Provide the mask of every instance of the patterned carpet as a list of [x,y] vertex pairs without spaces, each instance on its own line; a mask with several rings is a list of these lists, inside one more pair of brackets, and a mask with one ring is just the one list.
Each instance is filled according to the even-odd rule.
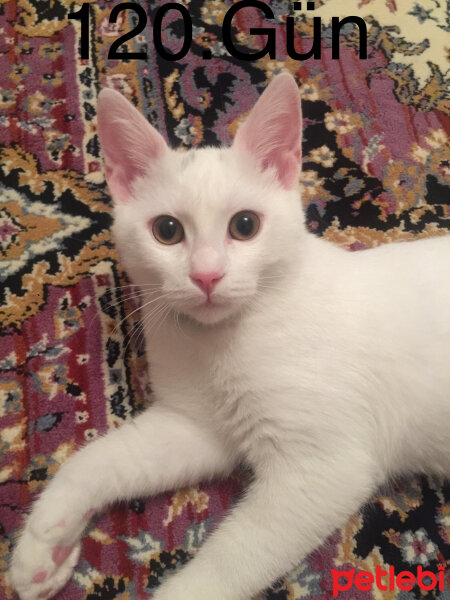
[[[292,3],[284,0],[269,2],[276,21],[269,23],[257,9],[242,10],[233,21],[233,40],[242,52],[255,52],[264,45],[264,36],[249,35],[249,27],[274,27],[277,35],[277,55],[248,63],[229,56],[223,44],[221,25],[231,0],[184,1],[193,18],[193,41],[189,55],[173,63],[156,56],[150,25],[126,44],[130,51],[148,51],[148,60],[107,60],[111,42],[134,26],[137,15],[132,11],[121,12],[116,24],[109,24],[112,1],[91,2],[90,60],[80,58],[78,50],[80,23],[65,18],[82,3],[65,0],[0,0],[0,420],[0,598],[14,598],[6,578],[8,558],[25,509],[76,448],[129,419],[149,401],[149,385],[136,312],[125,287],[127,282],[110,239],[111,203],[105,184],[96,126],[96,98],[102,86],[114,87],[130,98],[174,146],[187,147],[231,141],[238,123],[275,73],[285,68],[296,77],[302,94],[305,122],[302,191],[309,230],[351,250],[362,250],[387,242],[447,234],[450,222],[448,115],[449,32],[444,0],[317,0],[315,12],[295,12],[296,50],[306,52],[312,47],[312,16],[322,17],[322,58],[300,62],[286,56],[286,15],[293,14]],[[57,596],[62,600],[131,600],[148,596],[164,575],[188,560],[245,486],[245,473],[237,473],[232,479],[117,506],[97,518],[85,538],[80,562],[69,585]],[[374,571],[377,565],[415,572],[419,564],[436,574],[439,562],[450,566],[450,484],[424,476],[397,482],[381,492],[343,528],[262,597],[266,600],[332,599],[331,568]],[[354,587],[338,596],[352,600],[450,599],[450,568],[446,570],[445,590],[359,591]],[[358,59],[358,38],[351,24],[343,26],[340,61],[331,59],[331,16],[363,16],[368,26],[368,60]],[[164,21],[163,44],[175,53],[182,45],[183,23],[178,12],[172,10]],[[161,3],[141,2],[151,24]],[[205,48],[211,50],[211,60],[202,58]]]

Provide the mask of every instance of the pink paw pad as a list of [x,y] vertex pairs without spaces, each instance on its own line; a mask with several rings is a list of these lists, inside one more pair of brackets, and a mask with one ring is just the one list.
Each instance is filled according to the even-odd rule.
[[53,562],[58,566],[59,566],[66,560],[73,550],[73,546],[57,546],[53,548],[52,555]]
[[34,576],[32,581],[35,583],[41,583],[46,580],[47,575],[47,571],[43,570],[36,572],[36,574]]

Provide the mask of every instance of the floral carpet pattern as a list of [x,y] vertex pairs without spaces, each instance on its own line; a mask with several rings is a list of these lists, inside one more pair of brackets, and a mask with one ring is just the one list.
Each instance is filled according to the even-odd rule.
[[[450,214],[449,24],[445,0],[316,0],[315,10],[295,10],[288,0],[269,2],[275,19],[269,22],[258,8],[242,9],[231,22],[234,45],[243,52],[254,53],[265,45],[265,36],[250,34],[250,27],[273,27],[277,37],[276,57],[245,61],[230,56],[223,43],[222,24],[232,0],[183,1],[192,18],[193,38],[189,55],[177,61],[167,61],[155,53],[152,28],[158,8],[167,2],[140,2],[148,17],[147,26],[119,49],[147,52],[147,60],[110,60],[107,55],[113,41],[137,25],[134,10],[121,11],[115,24],[108,21],[114,1],[90,2],[90,59],[79,58],[80,22],[66,17],[81,8],[81,1],[0,0],[0,599],[15,598],[7,579],[8,560],[25,511],[64,461],[79,447],[135,415],[151,398],[136,308],[110,237],[111,202],[105,182],[96,127],[96,106],[99,89],[106,86],[118,89],[136,105],[174,146],[184,148],[231,141],[239,123],[274,74],[284,69],[295,75],[303,99],[304,123],[302,198],[309,230],[354,252],[387,243],[448,234]],[[435,589],[342,591],[338,598],[378,600],[450,599],[450,485],[431,477],[419,476],[388,486],[298,567],[260,596],[259,600],[332,599],[332,569],[375,572],[377,566],[415,572],[419,565],[436,574],[439,565],[446,564],[444,590]],[[113,507],[95,519],[84,540],[81,558],[71,582],[56,596],[62,600],[128,600],[149,597],[162,578],[187,561],[245,487],[246,473],[237,473],[231,479]],[[368,59],[359,59],[359,36],[351,23],[342,27],[340,60],[331,59],[332,16],[360,15],[367,23]],[[295,16],[296,51],[308,52],[312,45],[313,17],[321,17],[321,58],[298,61],[286,53],[286,17]],[[180,11],[170,10],[164,19],[162,40],[166,50],[177,53],[185,36]]]

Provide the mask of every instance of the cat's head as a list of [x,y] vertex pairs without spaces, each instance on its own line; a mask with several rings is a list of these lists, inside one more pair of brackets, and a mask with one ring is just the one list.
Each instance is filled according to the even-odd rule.
[[117,92],[107,89],[100,93],[98,109],[99,136],[105,159],[107,181],[114,200],[114,236],[121,259],[133,281],[149,291],[145,299],[155,306],[165,305],[202,323],[216,323],[240,312],[277,285],[295,261],[303,224],[298,182],[301,160],[301,114],[299,93],[294,80],[288,73],[275,78],[261,96],[239,129],[231,148],[207,148],[185,152],[170,149],[163,138],[127,100]]

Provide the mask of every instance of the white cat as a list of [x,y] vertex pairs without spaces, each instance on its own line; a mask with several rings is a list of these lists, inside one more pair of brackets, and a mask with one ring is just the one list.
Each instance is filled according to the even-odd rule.
[[99,101],[99,131],[115,213],[114,235],[120,256],[134,283],[141,286],[148,359],[156,401],[140,417],[83,448],[65,463],[36,503],[13,555],[10,575],[22,600],[50,597],[68,581],[79,556],[79,538],[91,514],[117,499],[151,495],[230,474],[241,461],[252,467],[255,476],[244,497],[232,510],[187,566],[164,582],[154,595],[154,600],[248,600],[304,558],[337,527],[343,524],[388,476],[417,470],[450,475],[450,236],[405,244],[388,245],[366,252],[349,253],[305,232],[299,190],[301,110],[297,87],[292,77],[284,73],[273,80],[239,129],[233,147],[180,152],[170,150],[158,132],[116,91],[102,90]]

